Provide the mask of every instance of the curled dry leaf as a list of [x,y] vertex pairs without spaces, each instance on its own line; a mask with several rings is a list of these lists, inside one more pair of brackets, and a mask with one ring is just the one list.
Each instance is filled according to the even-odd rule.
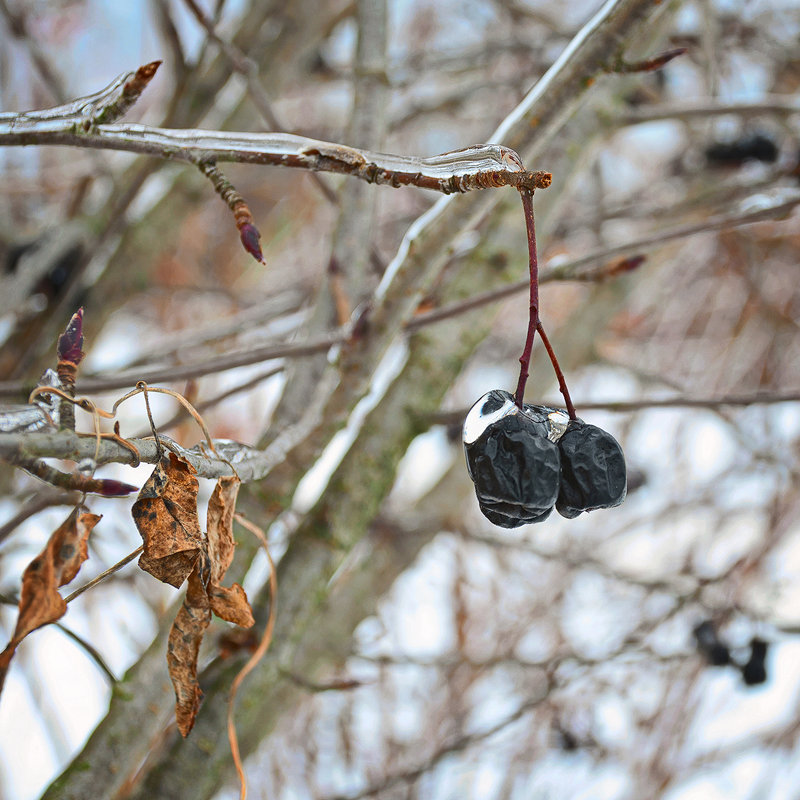
[[200,555],[203,544],[197,513],[197,501],[198,483],[193,467],[170,452],[156,467],[143,487],[132,509],[133,518],[144,543],[144,551],[138,562],[140,567],[161,581],[179,588],[194,569]]
[[198,655],[200,645],[211,618],[210,604],[206,587],[201,576],[201,564],[199,563],[188,579],[186,596],[170,630],[167,648],[167,661],[169,673],[176,696],[176,721],[180,732],[185,738],[193,727],[203,695],[197,679]]
[[43,551],[31,561],[23,574],[17,621],[13,637],[4,651],[0,655],[0,690],[17,645],[30,633],[40,627],[57,620],[66,613],[67,604],[58,592],[58,588],[71,582],[88,556],[87,545],[88,536],[102,516],[82,512],[83,508],[77,507],[60,527],[54,531]]
[[197,677],[198,655],[202,640],[210,622],[212,612],[225,620],[247,628],[255,623],[245,592],[239,584],[228,587],[221,586],[221,582],[232,561],[235,547],[232,529],[234,511],[240,481],[233,477],[222,477],[217,483],[209,502],[207,518],[208,524],[207,539],[189,577],[186,596],[169,633],[167,659],[169,672],[176,695],[176,722],[181,733],[185,738],[193,727],[202,697]]
[[211,573],[209,588],[209,594],[212,611],[220,618],[244,627],[251,627],[254,623],[252,611],[244,591],[239,584],[234,584],[230,587],[222,587],[221,582],[233,559],[235,544],[232,529],[236,500],[240,483],[239,479],[234,477],[224,477],[219,479],[209,501],[207,517],[208,532],[207,536],[208,552]]

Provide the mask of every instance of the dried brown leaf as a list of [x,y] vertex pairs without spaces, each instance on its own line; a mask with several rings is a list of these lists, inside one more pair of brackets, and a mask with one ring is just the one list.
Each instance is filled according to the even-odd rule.
[[235,541],[232,530],[235,508],[240,482],[238,478],[232,476],[219,478],[209,501],[207,514],[208,540],[208,553],[211,566],[211,578],[213,582],[219,583],[232,562],[235,548]]
[[209,590],[209,598],[212,610],[219,618],[246,628],[251,627],[255,621],[245,591],[239,584],[235,583],[231,587],[211,586]]
[[197,500],[198,484],[194,468],[171,453],[155,469],[143,487],[132,509],[133,518],[144,543],[144,551],[138,562],[141,568],[163,582],[179,588],[196,566],[203,544],[197,513]]
[[67,606],[57,589],[71,582],[88,556],[87,544],[88,536],[102,516],[82,512],[82,508],[76,508],[59,528],[54,531],[43,551],[33,559],[23,573],[21,593],[18,609],[18,617],[13,637],[4,651],[0,655],[0,690],[17,645],[31,632],[62,617],[66,612]]
[[199,563],[189,577],[186,596],[170,630],[167,648],[167,661],[169,673],[176,696],[176,720],[180,732],[185,738],[193,727],[203,695],[197,679],[198,655],[201,642],[211,619],[211,610],[207,591],[200,574],[202,564]]
[[235,544],[232,528],[235,508],[240,482],[237,477],[223,477],[218,480],[209,502],[207,517],[208,532],[207,539],[211,575],[209,587],[209,594],[212,611],[220,618],[244,627],[251,627],[254,623],[252,611],[243,588],[237,583],[229,588],[221,586],[221,581],[233,560]]
[[[235,544],[232,529],[236,500],[240,483],[238,478],[224,477],[219,479],[210,499],[207,516],[208,530],[206,539],[197,538],[198,553],[189,576],[186,596],[169,633],[167,659],[169,672],[176,695],[176,722],[181,733],[185,738],[193,727],[203,695],[197,678],[198,653],[204,635],[210,623],[212,611],[222,619],[244,627],[253,626],[254,620],[245,592],[239,584],[224,588],[220,583],[233,559]],[[162,498],[167,490],[169,477],[163,469],[161,473],[157,469],[143,491],[153,482],[147,496],[155,500]],[[140,518],[152,523],[149,515],[154,511],[149,505],[138,512]],[[196,502],[197,481],[192,477],[194,484],[193,498]]]

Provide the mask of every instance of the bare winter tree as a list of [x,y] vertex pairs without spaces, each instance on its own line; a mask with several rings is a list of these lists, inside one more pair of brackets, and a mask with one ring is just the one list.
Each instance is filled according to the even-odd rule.
[[[798,185],[797,75],[800,10],[780,2],[390,3],[151,2],[125,12],[148,19],[139,39],[111,14],[79,3],[31,5],[0,0],[3,23],[0,80],[2,319],[0,442],[5,521],[0,528],[0,628],[10,642],[0,709],[0,762],[9,796],[148,798],[229,796],[236,778],[228,734],[232,707],[251,797],[535,797],[774,797],[790,796],[797,781],[796,579],[800,384],[796,260]],[[504,530],[482,518],[463,459],[460,429],[467,409],[490,388],[514,389],[529,316],[532,219],[519,200],[534,197],[540,260],[538,313],[569,382],[579,417],[613,431],[628,456],[628,499],[618,508]],[[187,594],[163,587],[135,565],[165,464],[219,484],[239,479],[236,559],[205,574],[182,544],[177,572],[160,572],[147,548],[141,566]],[[199,654],[198,693],[181,700],[175,614],[208,618],[224,582],[245,584],[253,628],[212,622]],[[32,575],[50,558],[60,569],[68,615],[22,641],[17,620],[33,602]],[[190,477],[193,522],[207,552],[233,523],[233,505],[216,489],[205,521],[196,519],[197,481]],[[525,400],[555,406],[563,402],[540,336],[534,347]],[[80,538],[90,557],[76,578],[63,546],[66,535]],[[253,525],[265,530],[278,574],[270,576]],[[268,650],[241,680],[266,626]],[[137,54],[116,79],[114,49]],[[92,58],[79,58],[81,31],[92,38]],[[146,486],[133,506],[120,496]]]

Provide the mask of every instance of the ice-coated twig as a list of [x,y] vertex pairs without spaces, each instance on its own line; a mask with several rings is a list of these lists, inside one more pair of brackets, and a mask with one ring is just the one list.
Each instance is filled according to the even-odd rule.
[[[259,75],[258,63],[230,42],[220,37],[216,31],[216,22],[204,12],[195,0],[183,0],[186,6],[206,32],[208,41],[214,42],[233,69],[244,77],[250,99],[267,126],[275,131],[286,130],[285,126],[276,114],[268,93]],[[335,192],[321,176],[312,173],[312,180],[327,201],[335,205],[339,202]]]
[[368,182],[396,187],[411,185],[448,194],[484,188],[507,186],[531,190],[550,186],[551,174],[544,171],[526,171],[515,150],[496,144],[480,144],[426,158],[379,153],[283,133],[244,133],[190,129],[167,129],[135,124],[110,123],[127,110],[155,72],[159,62],[154,62],[117,79],[104,90],[66,105],[42,111],[0,114],[0,145],[61,145],[124,151],[193,163],[233,162],[284,166],[352,175]]
[[[99,91],[65,104],[46,109],[21,112],[0,112],[0,130],[15,134],[52,130],[59,130],[63,132],[89,131],[97,125],[113,122],[121,117],[133,105],[156,72],[161,62],[156,60],[139,68],[134,72],[129,72],[117,77],[107,86]],[[36,142],[7,142],[11,144],[27,144]]]
[[137,100],[157,71],[162,61],[154,61],[140,67],[123,83],[120,93],[113,97],[100,108],[92,119],[92,126],[111,123],[123,116]]

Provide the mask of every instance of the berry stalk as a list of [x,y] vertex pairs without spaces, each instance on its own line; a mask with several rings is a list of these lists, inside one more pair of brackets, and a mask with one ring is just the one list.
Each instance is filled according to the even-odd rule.
[[564,399],[565,403],[570,419],[574,421],[577,417],[566,382],[564,375],[553,349],[540,321],[537,321],[537,329],[547,352],[556,375],[560,391]]
[[539,318],[539,297],[538,262],[533,205],[533,192],[528,190],[520,190],[525,218],[528,242],[530,282],[529,307],[529,321],[523,353],[520,357],[520,373],[514,399],[517,406],[522,410],[525,385],[529,374],[529,368],[535,334],[538,331],[554,369],[560,390],[565,402],[570,419],[576,419],[576,415],[563,372]]
[[529,373],[529,368],[534,338],[539,321],[539,302],[538,263],[533,206],[533,192],[526,189],[520,191],[525,219],[528,242],[530,283],[529,306],[529,322],[523,352],[519,359],[520,365],[520,374],[515,393],[515,403],[522,410],[525,386]]

